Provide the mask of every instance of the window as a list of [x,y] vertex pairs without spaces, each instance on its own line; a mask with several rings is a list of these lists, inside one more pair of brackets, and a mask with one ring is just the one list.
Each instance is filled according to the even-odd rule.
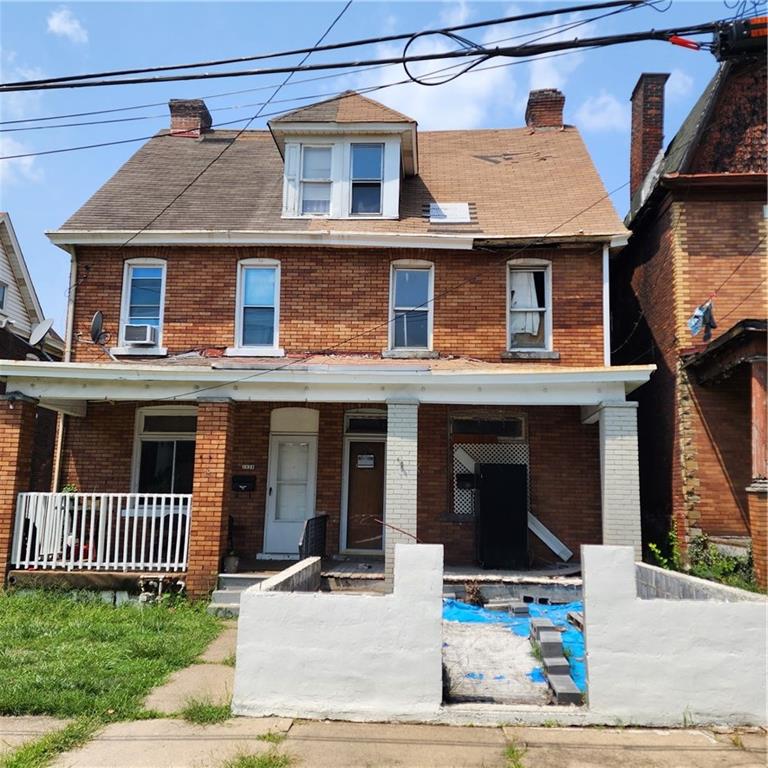
[[510,262],[508,274],[508,337],[510,350],[551,350],[551,272],[549,262],[548,261]]
[[332,147],[315,147],[305,146],[302,151],[301,172],[301,215],[329,215],[330,209],[332,180],[331,169]]
[[194,408],[169,408],[140,409],[137,416],[137,438],[135,468],[135,488],[138,493],[174,493],[187,494],[192,493],[195,448],[196,414]]
[[5,307],[6,294],[7,290],[7,285],[3,283],[0,283],[0,310],[3,310]]
[[351,144],[351,214],[375,215],[382,212],[382,197],[383,163],[384,148],[382,144]]
[[392,272],[391,349],[418,349],[427,350],[431,348],[432,308],[432,265],[417,266],[395,265]]
[[479,435],[513,439],[524,439],[524,421],[522,417],[487,418],[477,417],[454,417],[452,421],[452,434],[457,435]]
[[399,214],[399,197],[402,172],[401,163],[402,156],[401,135],[371,135],[333,136],[328,134],[320,136],[307,135],[284,143],[284,180],[282,202],[282,216],[288,218],[374,218],[397,219]]
[[[139,340],[148,340],[150,346],[159,346],[162,332],[166,267],[164,261],[152,259],[126,261],[124,275],[120,337],[121,344],[130,344]],[[141,329],[131,329],[126,330],[126,326],[149,326],[157,330],[148,335],[142,334]]]
[[235,348],[228,350],[229,354],[244,352],[271,355],[279,355],[283,352],[277,348],[279,331],[280,262],[269,260],[246,260],[239,264]]

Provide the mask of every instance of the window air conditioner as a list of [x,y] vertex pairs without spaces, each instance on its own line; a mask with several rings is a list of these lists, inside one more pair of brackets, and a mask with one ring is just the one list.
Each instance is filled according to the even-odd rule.
[[144,345],[155,346],[157,343],[157,329],[155,326],[147,325],[127,324],[124,328],[124,340],[127,345]]

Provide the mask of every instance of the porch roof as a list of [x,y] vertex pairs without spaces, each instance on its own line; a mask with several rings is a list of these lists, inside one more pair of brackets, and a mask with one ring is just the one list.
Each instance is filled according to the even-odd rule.
[[0,380],[7,381],[7,390],[38,399],[43,406],[81,416],[88,401],[130,400],[145,401],[192,402],[208,399],[228,399],[239,401],[326,402],[381,402],[402,399],[425,403],[507,405],[595,405],[607,401],[624,401],[626,395],[647,381],[656,366],[650,365],[605,367],[569,367],[546,364],[490,363],[455,359],[419,360],[387,360],[346,356],[318,355],[306,358],[268,359],[261,358],[197,359],[181,362],[50,363],[37,361],[0,361]]

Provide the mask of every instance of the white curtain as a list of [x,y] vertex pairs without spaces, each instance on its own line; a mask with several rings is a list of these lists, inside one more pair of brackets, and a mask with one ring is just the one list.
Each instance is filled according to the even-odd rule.
[[[511,309],[537,307],[538,303],[533,272],[513,270],[510,277],[511,300],[510,305]],[[523,333],[538,335],[541,317],[539,312],[523,312],[517,311],[510,313],[510,332],[514,334]]]

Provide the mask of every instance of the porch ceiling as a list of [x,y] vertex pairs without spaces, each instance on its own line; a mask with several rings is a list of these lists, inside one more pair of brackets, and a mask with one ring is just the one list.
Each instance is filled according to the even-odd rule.
[[66,412],[77,411],[73,403],[114,400],[195,402],[202,399],[223,398],[239,401],[322,402],[382,402],[399,399],[435,404],[502,405],[594,405],[607,401],[623,401],[628,393],[647,381],[655,365],[588,368],[522,366],[487,363],[464,368],[415,364],[333,365],[305,365],[233,369],[196,365],[161,365],[149,363],[53,363],[25,361],[0,361],[0,380],[7,381],[7,390],[39,399],[41,405]]

